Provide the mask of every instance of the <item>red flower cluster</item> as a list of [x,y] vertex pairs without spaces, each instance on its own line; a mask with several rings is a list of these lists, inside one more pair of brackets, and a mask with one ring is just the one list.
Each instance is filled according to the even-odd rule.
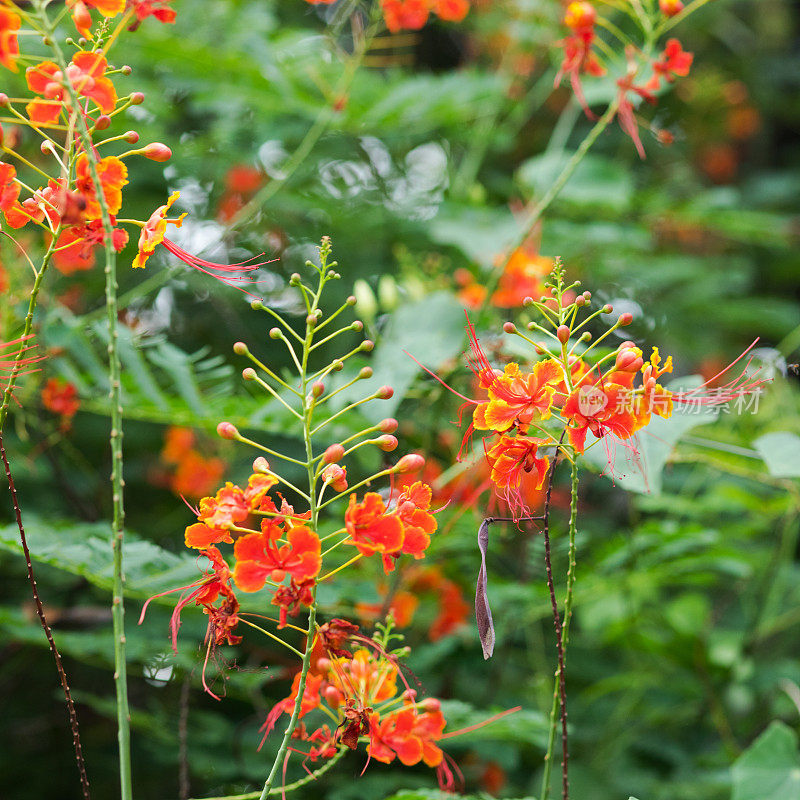
[[[693,60],[692,54],[685,52],[677,39],[669,39],[662,55],[652,60],[642,59],[642,53],[630,44],[626,49],[627,69],[625,76],[616,81],[619,91],[617,102],[618,108],[617,115],[621,127],[632,139],[640,156],[644,158],[644,150],[638,131],[638,126],[629,93],[636,95],[651,105],[656,103],[655,93],[661,86],[662,79],[671,82],[678,76],[687,76]],[[591,117],[581,84],[581,75],[603,76],[606,71],[592,49],[596,39],[597,11],[591,2],[582,1],[569,3],[564,18],[564,25],[573,32],[558,44],[564,48],[564,57],[555,81],[556,86],[560,85],[564,77],[568,75],[574,93],[589,116]],[[669,17],[679,14],[683,9],[683,3],[678,0],[659,0],[660,12]],[[641,69],[649,67],[653,70],[652,78],[642,86],[636,81]]]
[[171,470],[165,481],[174,493],[192,500],[198,499],[208,494],[221,481],[225,468],[225,461],[215,457],[206,458],[196,447],[196,436],[190,428],[172,426],[166,430],[164,446],[161,453],[161,459]]
[[77,389],[73,384],[60,378],[51,378],[46,383],[41,394],[43,404],[46,409],[60,416],[63,422],[68,423],[80,408],[80,401],[77,395]]
[[436,520],[429,511],[432,494],[431,488],[425,484],[418,482],[402,491],[393,510],[388,512],[381,496],[373,492],[367,493],[361,503],[357,502],[356,495],[352,493],[345,517],[346,529],[350,536],[350,543],[356,546],[361,554],[366,556],[381,553],[384,569],[387,573],[393,570],[395,561],[403,553],[412,555],[418,559],[423,558],[426,549],[430,543],[430,535],[435,532],[437,525]]
[[[418,30],[425,26],[431,14],[438,16],[442,21],[458,22],[463,21],[469,10],[469,0],[380,0],[381,7],[386,26],[390,32],[394,33],[404,30]],[[312,4],[330,4],[336,0],[306,0]]]
[[[308,677],[299,713],[304,721],[295,732],[294,740],[304,742],[309,750],[297,750],[312,761],[333,756],[341,745],[356,750],[360,741],[365,742],[368,756],[382,762],[390,763],[396,759],[408,767],[421,762],[437,769],[442,785],[446,784],[449,771],[444,762],[444,755],[437,743],[443,736],[446,723],[438,700],[429,698],[416,702],[416,692],[407,687],[398,697],[398,678],[402,678],[396,659],[385,652],[380,644],[354,633],[351,638],[364,644],[353,652],[338,656],[328,651],[316,660]],[[282,714],[291,714],[297,697],[300,674],[294,678],[291,694],[272,709],[262,729],[266,738]],[[324,709],[328,718],[333,717],[340,721],[333,732],[327,724],[315,728],[307,727],[305,719],[318,709]]]

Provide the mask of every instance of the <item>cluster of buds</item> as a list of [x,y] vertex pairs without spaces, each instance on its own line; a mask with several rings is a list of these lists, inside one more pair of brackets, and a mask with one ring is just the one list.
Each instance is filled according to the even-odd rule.
[[[141,157],[161,163],[171,158],[170,148],[158,141],[141,146],[135,129],[113,134],[108,128],[128,109],[144,102],[144,94],[138,91],[122,92],[119,85],[133,72],[129,66],[109,63],[109,51],[123,30],[134,29],[150,16],[161,22],[174,22],[175,13],[167,0],[67,0],[80,39],[77,44],[58,28],[59,21],[48,16],[48,3],[16,4],[6,0],[0,4],[0,63],[13,72],[25,65],[26,96],[16,98],[0,93],[0,106],[5,112],[1,122],[16,126],[5,132],[0,127],[0,145],[8,161],[0,161],[0,210],[11,230],[37,226],[43,233],[46,246],[45,263],[51,260],[64,274],[92,268],[98,246],[121,252],[130,240],[125,225],[139,231],[138,251],[132,266],[141,267],[160,244],[189,265],[237,285],[247,271],[259,268],[260,264],[217,264],[190,255],[165,237],[168,224],[180,227],[183,217],[167,218],[168,208],[179,198],[176,192],[146,220],[121,218],[125,187],[129,182],[128,159]],[[20,52],[19,43],[39,38],[51,49],[53,59],[43,59],[37,54]],[[20,153],[18,143],[27,144],[29,137],[19,131],[36,134],[40,140],[40,154]],[[63,41],[74,50],[68,55],[62,47]]]
[[[625,74],[616,81],[618,89],[616,112],[621,127],[632,139],[641,158],[645,155],[631,98],[631,94],[652,105],[657,103],[656,94],[664,81],[671,84],[676,78],[688,75],[694,55],[684,51],[679,39],[669,38],[661,55],[651,57],[649,54],[656,43],[661,24],[665,18],[674,17],[683,12],[683,4],[678,0],[660,0],[658,18],[641,20],[641,16],[647,14],[639,3],[633,4],[624,3],[619,6],[640,26],[645,40],[640,48],[633,45],[616,25],[607,20],[599,18],[597,9],[590,1],[569,2],[563,21],[571,33],[559,43],[565,53],[555,81],[557,87],[567,76],[574,93],[588,115],[592,116],[585,98],[581,83],[582,74],[598,77],[606,74],[607,68],[603,58],[594,48],[598,41],[597,29],[600,24],[614,37],[612,43],[602,42],[604,52],[614,54],[619,46],[624,52]],[[652,77],[645,81],[639,79],[649,71]],[[661,141],[669,141],[669,136],[661,135]]]
[[[491,366],[470,324],[470,365],[481,392],[481,399],[463,398],[473,405],[472,421],[465,435],[465,443],[475,430],[485,432],[484,447],[494,488],[517,516],[529,513],[521,492],[523,477],[533,475],[536,488],[541,488],[559,451],[571,460],[590,447],[611,439],[624,442],[636,457],[636,435],[649,424],[653,416],[670,418],[675,404],[719,405],[760,390],[765,381],[748,373],[747,366],[722,388],[709,389],[709,383],[688,391],[669,391],[660,382],[665,374],[673,372],[672,356],[663,361],[656,346],[648,359],[633,341],[624,341],[613,349],[598,347],[612,334],[634,321],[631,313],[623,313],[595,340],[587,325],[601,316],[607,317],[615,312],[609,303],[592,310],[592,294],[587,291],[577,295],[579,281],[565,286],[563,269],[558,262],[546,286],[550,293],[537,300],[527,298],[524,305],[538,313],[538,320],[528,322],[526,334],[509,321],[504,326],[504,332],[527,340],[539,357],[529,370],[512,361],[501,369]],[[528,333],[541,337],[534,341]]]
[[[403,30],[417,30],[425,27],[432,13],[442,21],[459,22],[464,19],[470,8],[469,0],[379,0],[384,22],[388,30],[393,33]],[[312,4],[330,4],[336,0],[306,0]]]

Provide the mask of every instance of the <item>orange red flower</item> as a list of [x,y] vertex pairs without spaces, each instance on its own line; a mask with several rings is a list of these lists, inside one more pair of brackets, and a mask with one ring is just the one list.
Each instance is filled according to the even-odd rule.
[[19,54],[19,50],[17,36],[21,22],[19,15],[8,8],[4,7],[0,7],[0,64],[13,71],[17,71],[16,59]]
[[62,108],[68,103],[63,84],[68,79],[77,93],[93,101],[100,111],[107,114],[114,110],[117,102],[117,95],[112,81],[104,75],[108,68],[106,58],[100,53],[81,51],[76,53],[66,71],[66,78],[57,64],[51,61],[44,61],[26,70],[26,78],[29,89],[43,97],[35,99],[26,105],[26,110],[31,121],[40,124],[54,123],[58,118]]
[[80,407],[76,386],[72,383],[60,378],[51,378],[46,383],[41,395],[44,407],[53,413],[59,415],[63,418],[70,419],[76,414]]

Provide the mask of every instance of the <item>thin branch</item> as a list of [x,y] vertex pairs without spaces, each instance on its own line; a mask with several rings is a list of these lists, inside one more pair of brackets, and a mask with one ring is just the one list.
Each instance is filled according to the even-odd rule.
[[86,800],[90,800],[89,783],[82,751],[77,714],[60,654],[53,639],[52,632],[46,618],[33,570],[31,557],[22,520],[21,512],[9,462],[2,441],[2,433],[0,433],[0,451],[12,499],[16,520],[20,535],[20,540],[26,562],[27,574],[36,608],[37,615],[46,637],[53,655],[66,701],[72,734],[76,762],[79,772],[83,796]]

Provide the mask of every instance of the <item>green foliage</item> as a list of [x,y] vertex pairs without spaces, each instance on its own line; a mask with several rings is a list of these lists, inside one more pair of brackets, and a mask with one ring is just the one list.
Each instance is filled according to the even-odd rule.
[[733,789],[732,800],[797,800],[800,796],[800,758],[797,733],[786,725],[775,721],[736,761],[732,767]]

